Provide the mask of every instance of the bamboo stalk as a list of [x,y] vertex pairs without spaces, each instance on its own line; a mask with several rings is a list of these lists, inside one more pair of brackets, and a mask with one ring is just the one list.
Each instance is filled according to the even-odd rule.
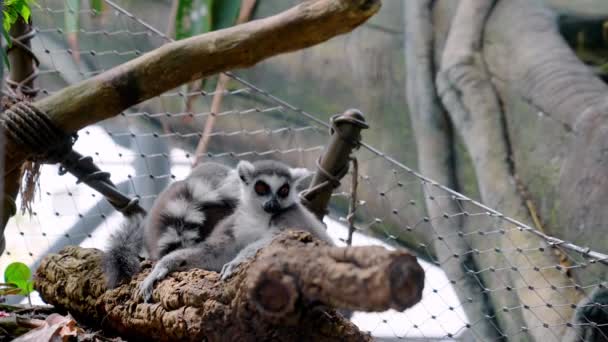
[[[210,114],[207,119],[204,126],[203,133],[195,151],[195,160],[193,164],[193,168],[203,160],[203,155],[207,152],[210,137],[216,120],[216,116],[220,111],[223,97],[229,78],[226,74],[222,73],[219,76],[212,102]],[[251,16],[257,0],[241,0],[241,5],[239,15],[236,22],[237,25],[247,22]]]

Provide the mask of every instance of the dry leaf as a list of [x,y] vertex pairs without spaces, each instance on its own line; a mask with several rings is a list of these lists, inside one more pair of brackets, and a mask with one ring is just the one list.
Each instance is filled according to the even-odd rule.
[[48,316],[44,322],[43,325],[13,340],[15,342],[59,342],[68,341],[70,337],[79,335],[83,333],[83,330],[78,327],[75,320],[70,315],[64,316],[55,313]]

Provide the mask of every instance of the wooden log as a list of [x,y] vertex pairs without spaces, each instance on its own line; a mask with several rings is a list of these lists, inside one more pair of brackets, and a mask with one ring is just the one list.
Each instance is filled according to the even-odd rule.
[[133,293],[150,269],[150,263],[145,262],[144,271],[130,282],[107,292],[101,267],[102,251],[69,246],[57,254],[50,254],[44,259],[36,273],[35,287],[46,302],[69,312],[75,317],[94,325],[109,329],[125,337],[161,341],[177,340],[206,341],[304,340],[317,341],[371,341],[371,337],[360,331],[350,322],[337,313],[331,307],[368,311],[403,310],[420,301],[424,282],[424,272],[413,256],[403,251],[389,251],[379,246],[353,247],[331,247],[323,244],[305,232],[292,231],[280,235],[250,261],[242,265],[228,281],[221,281],[217,273],[198,269],[173,273],[157,285],[153,293],[153,303],[145,303]]
[[[251,66],[269,57],[313,46],[336,36],[350,31],[364,22],[380,9],[380,0],[313,0],[304,2],[277,15],[167,44],[140,57],[118,66],[99,75],[66,88],[35,103],[38,108],[47,114],[55,124],[66,132],[73,132],[86,126],[113,116],[132,106],[183,84],[224,71]],[[22,146],[17,146],[13,141],[8,141],[5,174],[20,166],[27,155]]]

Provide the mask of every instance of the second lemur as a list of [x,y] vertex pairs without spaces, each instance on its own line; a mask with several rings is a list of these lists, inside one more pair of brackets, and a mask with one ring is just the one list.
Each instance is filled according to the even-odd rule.
[[238,265],[255,255],[258,250],[270,243],[277,234],[293,227],[309,231],[316,237],[333,245],[323,223],[301,204],[297,192],[298,184],[311,173],[305,169],[291,168],[281,162],[266,160],[253,162],[241,161],[237,166],[237,171],[240,182],[240,197],[236,208],[232,214],[220,222],[206,239],[197,245],[171,252],[157,262],[151,272],[140,286],[140,291],[146,301],[150,299],[155,282],[162,279],[170,272],[198,268],[215,271],[221,271],[223,279],[229,277]]
[[104,256],[103,265],[108,287],[112,288],[131,278],[140,271],[140,254],[144,254],[153,261],[158,260],[175,251],[193,246],[201,242],[209,235],[220,220],[231,214],[236,206],[239,192],[239,183],[236,171],[217,163],[207,162],[199,165],[184,179],[173,183],[159,195],[148,214],[130,217],[120,230],[111,236],[108,249]]

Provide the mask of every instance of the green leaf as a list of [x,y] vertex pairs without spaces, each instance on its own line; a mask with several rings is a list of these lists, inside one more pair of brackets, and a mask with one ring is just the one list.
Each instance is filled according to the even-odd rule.
[[4,276],[5,282],[10,283],[15,283],[15,281],[26,280],[30,279],[31,275],[31,272],[29,268],[26,264],[19,262],[14,262],[9,264],[5,270]]
[[177,9],[176,13],[175,24],[175,38],[179,40],[184,38],[189,37],[190,31],[189,23],[187,15],[191,12],[192,6],[192,0],[179,0]]
[[10,47],[11,41],[11,37],[8,31],[9,30],[6,30],[3,26],[2,31],[2,35],[8,43]]
[[175,21],[175,36],[178,40],[190,37],[207,32],[221,29],[233,26],[236,22],[240,10],[241,0],[179,0]]
[[212,14],[211,10],[213,5],[216,1],[212,0],[195,0],[195,9],[193,13],[191,13],[192,29],[191,36],[192,36],[208,32],[211,30],[212,20]]
[[20,294],[26,294],[24,293],[27,287],[27,284],[28,280],[16,280],[12,282],[20,289],[21,289]]
[[16,22],[18,15],[18,13],[15,8],[9,7],[5,7],[3,11],[3,27],[6,32],[7,32],[11,29],[10,28],[14,22]]
[[[8,59],[8,56],[5,49],[4,48],[4,44],[1,44],[3,48],[0,48],[0,54],[2,55],[2,59],[7,68],[10,70],[10,63]],[[6,46],[10,47],[12,43],[11,38],[6,29],[2,25],[2,35],[6,41]]]
[[29,22],[31,13],[31,9],[27,6],[23,6],[21,9],[20,13],[21,17],[26,21],[24,22]]
[[99,14],[102,12],[103,8],[102,0],[90,0],[90,6],[93,11],[94,9],[95,14]]
[[6,283],[15,284],[20,290],[21,288],[20,294],[27,295],[33,291],[33,284],[31,280],[31,272],[28,266],[23,263],[19,262],[14,262],[7,266],[4,273],[4,278]]
[[34,281],[30,280],[28,280],[24,289],[26,293],[24,294],[27,295],[28,295],[34,291]]
[[177,8],[175,24],[175,38],[179,40],[203,33],[208,32],[211,27],[211,9],[214,2],[213,0],[180,0]]
[[241,0],[222,0],[220,1],[215,1],[212,6],[212,10],[211,14],[212,20],[212,30],[217,30],[229,27],[234,26],[239,13],[241,4]]
[[22,18],[26,21],[29,21],[31,14],[31,5],[39,6],[38,5],[35,0],[8,0],[4,2],[3,13],[3,27],[8,31],[13,24],[20,18]]
[[79,28],[79,20],[80,4],[80,0],[65,0],[65,8],[64,17],[65,31],[66,33],[77,32]]

